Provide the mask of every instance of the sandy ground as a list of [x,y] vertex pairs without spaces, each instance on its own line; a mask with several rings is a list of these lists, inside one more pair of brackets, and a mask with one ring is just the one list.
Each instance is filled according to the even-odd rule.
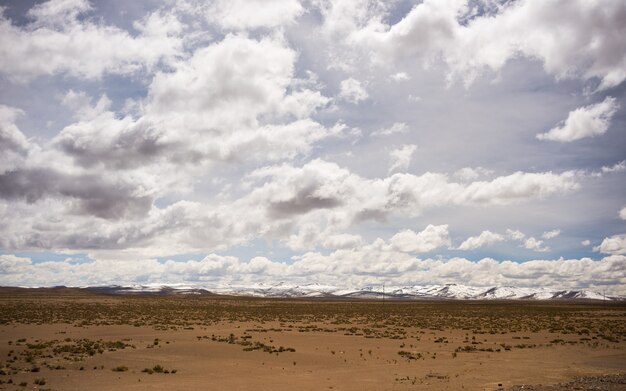
[[[312,317],[298,307],[290,314],[293,304],[285,301],[267,302],[268,317],[264,315],[265,304],[243,300],[206,302],[195,300],[199,307],[225,306],[235,308],[233,316],[213,314],[208,322],[166,324],[148,321],[160,319],[149,301],[162,299],[143,298],[139,306],[135,298],[36,298],[11,295],[0,299],[0,310],[14,311],[13,320],[0,325],[0,389],[105,390],[295,390],[496,390],[521,385],[565,383],[581,376],[595,376],[626,373],[625,306],[602,307],[598,304],[561,311],[558,303],[536,316],[538,324],[553,316],[554,322],[529,330],[518,327],[501,327],[494,331],[493,324],[516,314],[513,303],[487,304],[480,311],[483,328],[478,329],[474,321],[464,326],[462,319],[451,322],[457,327],[436,327],[436,322],[427,323],[431,327],[412,327],[423,311],[425,319],[436,309],[439,317],[446,315],[446,304],[428,303],[427,307],[409,303],[398,304],[397,314],[390,308],[387,323],[361,312],[327,318],[325,310],[337,315],[337,303],[313,303],[311,309]],[[72,322],[57,322],[35,321],[28,315],[35,308],[50,308],[49,317],[66,311]],[[103,314],[115,318],[118,307],[137,315],[120,324],[102,324]],[[565,312],[572,323],[578,314],[584,327],[553,329]],[[168,300],[163,309],[187,304],[184,297]],[[359,303],[366,309],[379,303]],[[592,309],[596,319],[588,319]],[[450,307],[451,318],[457,307]],[[245,311],[254,307],[253,316]],[[498,318],[489,316],[498,311]],[[105,303],[107,311],[99,309]]]

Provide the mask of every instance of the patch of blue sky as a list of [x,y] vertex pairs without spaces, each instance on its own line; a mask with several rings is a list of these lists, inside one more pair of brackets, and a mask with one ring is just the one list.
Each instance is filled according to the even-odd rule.
[[57,262],[80,263],[84,263],[94,261],[85,253],[68,253],[45,251],[7,251],[3,249],[0,249],[0,255],[12,255],[24,258],[29,258],[35,264],[46,262]]

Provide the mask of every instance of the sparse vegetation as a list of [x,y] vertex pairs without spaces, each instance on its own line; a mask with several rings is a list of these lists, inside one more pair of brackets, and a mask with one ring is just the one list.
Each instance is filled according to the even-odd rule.
[[417,360],[423,357],[421,353],[417,352],[399,351],[398,354],[399,355],[409,360]]
[[[242,351],[252,360],[259,356],[259,367],[296,372],[310,370],[309,362],[299,354],[307,351],[307,345],[299,346],[298,341],[332,336],[333,342],[314,350],[332,365],[350,366],[355,362],[365,366],[383,363],[393,366],[394,371],[389,380],[410,385],[451,381],[446,373],[409,375],[394,368],[430,368],[455,359],[465,365],[470,361],[479,365],[518,350],[520,354],[578,348],[594,349],[623,349],[626,344],[626,310],[624,304],[529,302],[504,303],[492,302],[442,302],[402,301],[386,303],[384,309],[378,303],[365,301],[320,301],[195,297],[97,296],[88,300],[70,300],[41,297],[0,296],[0,323],[8,329],[19,330],[22,324],[58,324],[68,328],[43,338],[16,331],[1,344],[4,362],[0,361],[0,381],[15,388],[23,381],[35,386],[47,385],[43,375],[56,386],[55,378],[61,375],[88,376],[98,369],[112,368],[98,374],[127,378],[110,372],[135,372],[124,365],[114,366],[110,362],[130,363],[123,359],[126,349],[156,349],[148,354],[166,354],[184,338],[191,338],[200,349],[238,354]],[[130,339],[86,338],[82,331],[93,327],[120,326],[135,326],[143,337]],[[136,371],[154,376],[178,373],[176,369],[167,368],[168,360],[157,364],[150,362],[137,365]],[[355,343],[358,348],[347,348],[335,341]]]
[[155,374],[153,373],[162,374],[176,374],[178,370],[174,369],[169,370],[158,364],[150,368],[144,368],[141,373]]

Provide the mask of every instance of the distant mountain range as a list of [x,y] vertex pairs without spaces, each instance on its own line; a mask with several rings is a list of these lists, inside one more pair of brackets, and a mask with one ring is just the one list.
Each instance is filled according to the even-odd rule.
[[623,296],[605,296],[600,293],[588,290],[557,290],[542,288],[498,287],[476,287],[453,284],[418,286],[397,286],[384,288],[380,286],[369,286],[356,289],[347,289],[329,285],[317,284],[310,284],[298,285],[283,283],[274,284],[257,284],[244,286],[224,285],[209,288],[193,286],[169,285],[146,285],[85,287],[87,290],[100,293],[115,294],[191,295],[208,295],[212,294],[223,295],[274,298],[336,298],[369,299],[427,299],[488,300],[543,300],[576,299],[599,300],[626,300]]

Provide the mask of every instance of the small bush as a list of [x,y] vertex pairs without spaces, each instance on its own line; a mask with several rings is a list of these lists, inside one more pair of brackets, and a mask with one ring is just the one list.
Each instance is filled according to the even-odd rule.
[[173,374],[177,373],[177,369],[173,369],[169,370],[160,365],[155,365],[154,367],[150,368],[146,368],[141,371],[144,373],[152,374],[156,373],[169,374]]

